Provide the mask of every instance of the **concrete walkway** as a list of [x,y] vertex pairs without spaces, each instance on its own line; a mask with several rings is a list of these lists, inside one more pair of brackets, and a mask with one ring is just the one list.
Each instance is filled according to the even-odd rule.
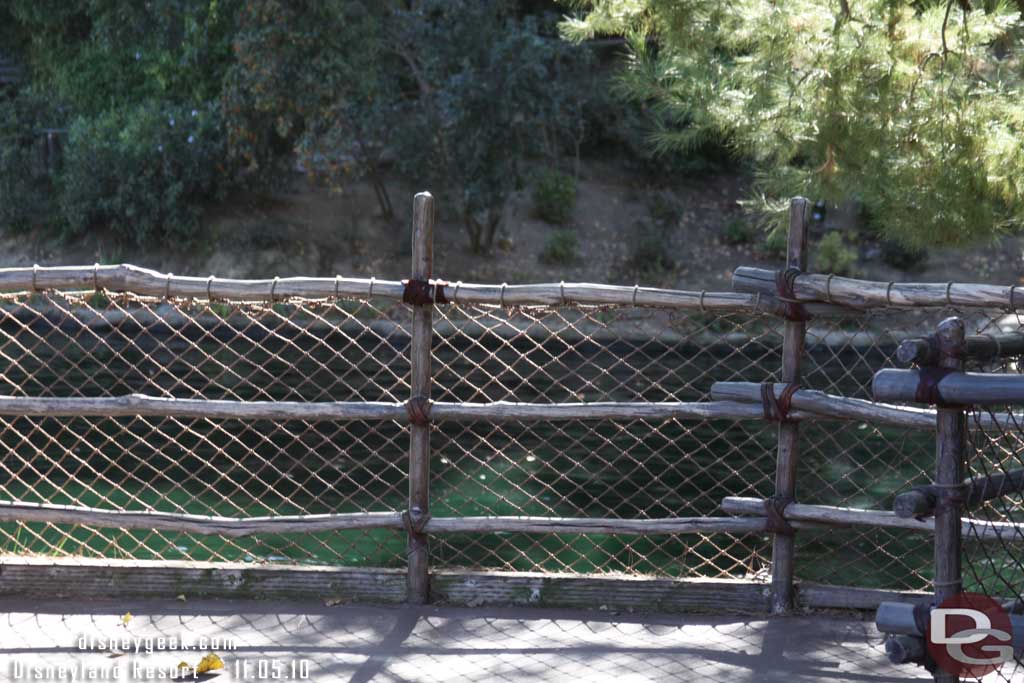
[[[596,682],[673,681],[810,683],[819,681],[881,682],[931,679],[921,668],[889,666],[872,623],[844,617],[794,617],[767,619],[697,616],[649,616],[537,609],[372,607],[348,605],[228,601],[35,602],[0,600],[0,680],[91,680],[163,680],[181,660],[195,665],[208,648],[217,651],[227,668],[199,679],[226,681],[307,679],[317,681],[555,681]],[[111,653],[107,645],[113,638],[128,653]],[[204,649],[170,649],[174,644]]]

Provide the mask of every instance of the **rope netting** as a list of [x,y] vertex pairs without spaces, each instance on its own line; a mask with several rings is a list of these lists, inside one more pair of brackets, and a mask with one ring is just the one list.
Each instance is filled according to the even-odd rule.
[[[935,464],[935,432],[858,422],[815,422],[802,425],[797,494],[801,502],[891,511],[894,494],[933,479]],[[955,315],[964,320],[969,335],[1016,331],[1022,326],[1019,315],[996,309],[941,309],[878,309],[852,317],[818,318],[808,326],[802,385],[832,394],[871,400],[873,373],[885,367],[902,367],[894,356],[901,340],[931,334],[940,320]],[[924,534],[913,534],[885,528],[852,527],[825,531],[803,530],[797,535],[796,575],[801,579],[836,584],[912,590],[930,590],[932,577],[932,538]],[[989,362],[983,368],[990,371],[999,367]],[[816,562],[804,561],[807,556],[822,558]]]
[[[968,412],[967,483],[971,489],[986,485],[992,497],[978,505],[969,505],[963,514],[967,521],[963,538],[962,566],[964,590],[993,597],[1012,613],[1024,615],[1024,534],[1017,531],[982,540],[979,525],[986,523],[1007,523],[1024,524],[1024,499],[1021,494],[1024,486],[1024,414],[1019,406],[1009,407],[976,407]],[[1019,651],[1014,663],[1002,666],[994,675],[1005,681],[1018,680],[1024,673],[1024,666]],[[1016,373],[1019,367],[1016,359],[1010,359],[999,370]]]
[[[137,393],[160,397],[283,401],[407,401],[411,308],[392,299],[289,299],[259,303],[118,294],[41,292],[0,297],[0,395],[43,397],[107,397]],[[403,510],[408,506],[408,430],[398,422],[154,418],[136,417],[0,417],[0,499],[122,510],[152,510],[236,517]],[[431,442],[431,513],[434,517],[521,515],[636,519],[717,515],[724,496],[770,497],[774,491],[777,426],[765,420],[666,420],[433,422]],[[777,381],[781,365],[782,320],[748,313],[679,312],[631,306],[489,306],[458,303],[434,306],[432,400],[459,402],[523,401],[532,403],[706,401],[714,381]],[[584,573],[619,572],[644,575],[763,578],[770,559],[769,535],[657,535],[465,533],[430,537],[431,566]],[[0,526],[0,552],[146,559],[281,562],[359,566],[403,566],[406,552],[405,531],[388,529],[228,537],[4,521]],[[832,421],[801,426],[797,501],[889,510],[893,493],[929,478],[934,464],[934,433]],[[890,365],[899,339],[928,333],[950,310],[924,312],[884,311],[842,319],[819,318],[809,322],[802,386],[867,399],[873,372]],[[797,533],[797,577],[831,584],[925,589],[929,580],[930,538],[875,529]],[[1017,329],[1019,322],[995,311],[969,314],[972,330]]]
[[[763,422],[742,423],[722,420],[598,421],[571,420],[558,422],[469,424],[439,423],[433,437],[433,514],[439,515],[469,514],[625,518],[650,518],[716,515],[725,495],[767,496],[773,490],[775,427]],[[766,378],[777,376],[781,339],[774,319],[743,315],[679,314],[629,307],[497,307],[462,305],[438,308],[434,344],[435,399],[454,401],[527,401],[545,403],[587,401],[706,401],[713,381],[742,379],[755,369]],[[442,536],[433,541],[433,562],[441,566],[574,572],[621,572],[685,576],[752,576],[764,571],[768,561],[768,539],[725,535],[659,535],[639,538],[589,535],[473,535]]]
[[[294,301],[258,304],[151,298],[126,295],[45,293],[0,298],[0,395],[43,397],[107,397],[137,393],[161,397],[249,400],[402,400],[408,392],[408,306],[385,301]],[[153,510],[239,517],[401,509],[405,506],[408,441],[404,426],[395,423],[157,418],[139,417],[0,417],[0,499],[122,510]],[[396,566],[405,563],[404,533],[388,530],[339,531],[240,538],[6,521],[0,525],[0,547],[5,552],[171,560],[176,559]]]

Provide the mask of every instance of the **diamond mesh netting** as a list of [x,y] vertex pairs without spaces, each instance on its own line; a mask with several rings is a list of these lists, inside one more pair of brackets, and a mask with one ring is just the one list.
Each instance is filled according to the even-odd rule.
[[[1022,536],[1009,534],[995,539],[981,540],[978,528],[974,523],[968,523],[963,538],[963,590],[992,596],[1016,613],[1024,611],[1024,551],[1021,546]],[[1001,408],[976,408],[968,412],[967,475],[972,484],[991,477],[1010,476],[1006,486],[1009,490],[1015,471],[1018,479],[1024,464],[1024,419],[1018,406]],[[1019,490],[998,496],[965,512],[963,516],[983,522],[1003,522],[1024,523],[1024,504]],[[1004,665],[992,675],[1002,680],[1019,680],[1024,671],[1019,655],[1015,661]],[[1016,361],[1009,361],[1005,370],[1016,371]]]
[[[935,464],[935,437],[934,432],[857,422],[812,422],[802,425],[797,495],[801,502],[891,511],[893,495],[933,479]],[[901,339],[931,334],[939,321],[954,314],[965,320],[968,335],[1017,330],[1021,326],[1017,315],[998,310],[963,310],[945,309],[879,310],[848,318],[821,318],[809,324],[802,375],[802,385],[837,395],[872,399],[871,380],[877,369],[899,366],[894,355]],[[822,531],[803,530],[797,535],[796,574],[801,579],[837,584],[899,589],[929,589],[933,575],[931,536],[878,528],[855,527]],[[817,562],[805,561],[808,556],[822,558]]]
[[[387,299],[295,299],[257,303],[50,291],[0,297],[0,395],[50,397],[150,396],[243,400],[404,402],[409,396],[409,307]],[[408,429],[398,422],[269,421],[138,417],[0,418],[0,499],[73,504],[102,508],[245,516],[400,510],[407,506]],[[716,515],[723,496],[769,497],[774,491],[776,425],[760,420],[435,422],[431,439],[431,513],[435,516],[522,515],[635,519]],[[779,378],[782,322],[774,317],[740,313],[680,312],[629,306],[496,306],[452,304],[434,308],[432,400],[458,402],[705,401],[715,381],[765,381]],[[763,577],[769,560],[768,535],[606,535],[482,533],[432,536],[430,566],[583,573],[610,572],[668,576]],[[396,530],[342,531],[235,538],[37,523],[0,522],[2,552],[139,558],[398,566],[405,563],[405,532]],[[934,434],[856,423],[808,423],[801,430],[797,497],[802,502],[888,510],[894,493],[931,478]],[[871,374],[890,364],[899,339],[929,332],[949,311],[883,311],[841,319],[816,319],[809,324],[802,385],[836,394],[869,398]],[[929,540],[878,529],[798,533],[797,574],[800,579],[886,588],[925,588],[930,577]],[[969,314],[972,331],[1018,328],[1017,319],[995,311]]]
[[[432,514],[518,515],[643,518],[713,515],[725,495],[768,496],[773,489],[775,429],[771,424],[722,421],[577,421],[559,422],[474,424],[440,423],[433,436]],[[778,372],[780,339],[776,320],[740,315],[683,315],[629,307],[523,307],[512,309],[463,305],[439,308],[434,347],[435,399],[453,401],[706,401],[712,382],[747,378],[753,367],[766,378]],[[684,576],[741,576],[759,573],[767,563],[767,539],[724,535],[662,535],[643,538],[571,535],[447,535],[433,540],[433,563],[442,566],[581,572],[622,572]]]
[[[396,400],[408,393],[408,307],[383,301],[295,301],[261,304],[159,299],[122,295],[47,293],[3,297],[0,330],[0,395],[46,397],[103,397],[137,393],[163,397],[250,400]],[[102,508],[246,516],[402,509],[405,503],[407,436],[398,423],[221,420],[140,417],[82,418],[4,417],[0,419],[0,497],[11,500],[81,505]],[[5,552],[157,559],[272,561],[396,566],[404,564],[404,533],[389,530],[343,531],[236,538],[33,523],[0,523],[0,544]]]

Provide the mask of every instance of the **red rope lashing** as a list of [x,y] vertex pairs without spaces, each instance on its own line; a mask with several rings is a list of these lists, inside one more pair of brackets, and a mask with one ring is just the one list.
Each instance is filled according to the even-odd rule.
[[783,304],[783,317],[792,322],[804,322],[810,320],[811,316],[796,297],[794,290],[795,278],[801,274],[800,268],[791,267],[781,271],[775,271],[775,281],[778,298]]
[[775,394],[774,383],[766,382],[761,384],[761,392],[763,411],[765,419],[785,423],[792,422],[789,415],[792,405],[792,397],[800,387],[795,383],[789,383],[777,398]]
[[778,496],[773,496],[768,498],[764,502],[766,521],[766,530],[773,533],[781,535],[791,536],[795,534],[795,530],[789,523],[785,516],[785,510],[794,500],[790,498]]
[[956,370],[951,368],[933,367],[927,367],[918,369],[918,384],[915,393],[915,402],[923,404],[941,406],[947,405],[942,400],[939,390],[939,384],[941,380],[951,373],[956,372]]
[[449,302],[443,288],[448,285],[448,281],[438,280],[409,279],[402,281],[403,287],[403,302],[412,305],[423,306],[437,304],[445,304]]
[[430,421],[430,401],[426,397],[420,396],[414,396],[407,401],[406,407],[410,422],[415,425],[423,427],[428,426]]

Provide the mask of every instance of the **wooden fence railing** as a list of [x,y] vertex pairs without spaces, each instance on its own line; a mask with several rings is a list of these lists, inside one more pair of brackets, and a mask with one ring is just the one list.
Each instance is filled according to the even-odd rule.
[[[410,282],[354,278],[282,278],[248,280],[172,275],[126,265],[109,266],[8,268],[0,270],[0,292],[83,289],[162,297],[193,297],[211,300],[272,301],[294,298],[373,297],[404,301],[413,307],[410,349],[411,380],[408,400],[323,402],[180,399],[135,394],[109,398],[0,396],[0,416],[144,416],[254,420],[391,421],[410,426],[408,507],[404,510],[264,517],[232,517],[99,509],[82,506],[0,501],[0,519],[135,529],[153,529],[234,537],[256,534],[345,529],[404,529],[408,536],[407,600],[429,601],[434,584],[429,565],[428,539],[435,534],[511,532],[647,535],[693,533],[773,534],[771,609],[785,613],[797,600],[793,567],[796,563],[792,529],[867,526],[935,534],[942,545],[959,532],[961,519],[945,516],[923,521],[892,512],[797,503],[796,474],[800,465],[800,425],[805,422],[843,420],[920,430],[939,429],[940,439],[955,431],[948,411],[894,404],[909,401],[905,386],[917,386],[912,371],[882,371],[875,380],[879,403],[798,388],[808,320],[818,316],[851,315],[877,305],[896,309],[924,306],[1013,306],[1022,300],[1011,286],[880,283],[805,273],[808,203],[800,198],[792,202],[787,274],[739,267],[733,281],[739,293],[699,292],[572,283],[501,285],[444,282],[432,278],[433,198],[424,192],[414,199],[412,263]],[[431,516],[429,482],[431,423],[437,421],[489,423],[576,420],[669,420],[771,420],[779,423],[774,495],[771,499],[726,497],[720,510],[733,517],[687,517],[639,519],[514,516]],[[718,382],[711,389],[711,402],[596,402],[548,403],[431,401],[432,310],[446,301],[499,306],[614,305],[681,310],[771,314],[784,317],[781,383]],[[1024,347],[1018,335],[1005,334],[987,341],[972,336],[966,343],[980,353],[1019,353]],[[819,599],[817,605],[870,607],[889,593],[866,597],[855,588],[837,587],[831,599]],[[1002,539],[1022,533],[1017,524],[972,523],[983,538]],[[943,400],[956,400],[963,375],[951,374],[936,385]],[[915,361],[932,354],[929,341],[914,339],[902,356]],[[997,399],[1004,402],[1020,388],[998,389],[996,378],[986,378]],[[942,466],[941,482],[961,482],[963,472]],[[593,590],[607,591],[607,579],[592,579]]]

